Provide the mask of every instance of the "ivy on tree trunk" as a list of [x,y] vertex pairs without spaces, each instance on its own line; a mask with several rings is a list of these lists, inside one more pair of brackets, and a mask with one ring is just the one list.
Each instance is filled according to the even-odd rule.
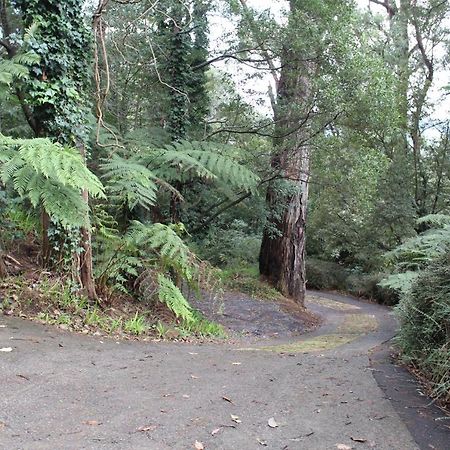
[[[91,33],[85,22],[82,10],[84,4],[84,0],[69,0],[62,2],[54,0],[39,1],[35,0],[14,0],[13,4],[21,13],[25,27],[37,27],[28,45],[40,58],[40,62],[31,68],[32,79],[25,85],[23,102],[30,106],[35,124],[35,135],[49,137],[63,144],[77,147],[84,158],[86,157],[86,146],[90,129],[89,118],[91,114],[91,105],[89,94],[92,60],[92,40]],[[82,254],[73,255],[76,266],[77,277],[87,296],[92,299],[96,298],[95,285],[92,270],[92,255],[89,218],[86,218],[87,227],[80,229]],[[49,218],[44,211],[43,216],[43,262],[47,263],[50,257],[51,250],[48,238]],[[87,193],[80,193],[84,200],[88,203]]]

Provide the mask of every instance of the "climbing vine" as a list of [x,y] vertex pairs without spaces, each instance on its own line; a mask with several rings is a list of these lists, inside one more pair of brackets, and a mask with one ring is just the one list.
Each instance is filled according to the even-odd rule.
[[39,62],[32,65],[30,72],[31,77],[26,86],[27,101],[31,107],[37,123],[36,135],[51,137],[62,143],[71,145],[86,141],[89,128],[90,103],[88,94],[90,85],[92,40],[90,31],[82,15],[83,0],[67,0],[63,2],[55,0],[14,0],[13,5],[20,11],[26,28],[33,26],[36,28],[32,38],[27,41],[26,46],[40,57]]

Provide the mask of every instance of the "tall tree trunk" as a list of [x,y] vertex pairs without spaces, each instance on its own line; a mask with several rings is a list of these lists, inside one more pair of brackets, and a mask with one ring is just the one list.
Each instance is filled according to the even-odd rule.
[[[34,51],[40,56],[40,61],[30,73],[33,79],[23,92],[27,95],[26,102],[18,95],[20,101],[26,106],[25,115],[30,109],[35,126],[30,122],[37,136],[47,137],[66,145],[77,145],[83,158],[86,159],[85,145],[90,127],[88,118],[92,106],[89,93],[91,80],[91,34],[84,21],[83,8],[83,0],[67,0],[64,4],[64,8],[60,8],[56,2],[33,2],[25,0],[14,0],[11,5],[21,13],[24,25],[27,29],[38,20],[48,22],[48,26],[38,28],[34,35],[35,42],[47,44],[34,47]],[[82,254],[72,255],[73,265],[75,279],[80,283],[82,289],[90,299],[96,299],[92,265],[92,251],[88,217],[86,217],[86,228],[80,229]],[[48,232],[50,217],[43,211],[42,218],[43,244],[43,263],[48,265],[50,258],[50,246]],[[55,93],[51,102],[42,101],[42,92],[51,87]],[[101,0],[96,15],[101,15],[109,0]],[[59,89],[60,80],[65,80],[65,89]],[[84,201],[88,203],[87,191],[82,193]],[[75,91],[77,95],[68,94]],[[65,63],[61,64],[62,59]]]
[[41,216],[42,238],[42,265],[44,268],[48,268],[50,262],[51,256],[51,246],[48,233],[50,224],[50,218],[47,212],[42,208]]
[[[80,229],[80,245],[83,250],[77,259],[78,263],[77,273],[79,273],[80,285],[85,294],[89,299],[94,300],[98,299],[95,287],[95,282],[93,270],[93,259],[91,237],[89,212],[87,212],[86,219],[86,226]],[[89,206],[89,196],[87,190],[83,190],[82,197],[88,208]],[[84,145],[80,143],[79,147],[81,155],[86,162],[86,150]]]
[[[303,306],[305,297],[306,285],[305,260],[305,247],[306,237],[305,233],[308,190],[309,150],[305,148],[295,154],[295,161],[289,161],[288,169],[297,173],[296,192],[288,198],[284,213],[280,219],[272,222],[264,231],[259,260],[260,273],[284,295],[292,298]],[[281,198],[273,186],[268,188],[267,197],[267,205],[272,210],[277,208]],[[274,225],[279,235],[274,236]]]
[[305,262],[305,235],[310,159],[310,149],[307,142],[308,129],[305,125],[310,105],[311,89],[311,67],[306,63],[299,62],[299,57],[286,48],[282,60],[282,70],[278,85],[277,103],[274,113],[276,124],[274,143],[276,153],[272,160],[272,165],[290,185],[287,194],[281,194],[276,182],[269,184],[266,198],[268,209],[271,215],[264,231],[259,260],[260,273],[284,295],[290,297],[300,304],[304,304],[306,285]]

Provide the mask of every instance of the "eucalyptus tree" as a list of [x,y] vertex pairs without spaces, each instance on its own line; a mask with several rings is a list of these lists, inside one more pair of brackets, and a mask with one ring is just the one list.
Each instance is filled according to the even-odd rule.
[[445,122],[446,118],[433,118],[433,113],[439,105],[439,100],[432,100],[437,97],[436,91],[440,71],[445,70],[446,60],[445,49],[448,45],[450,34],[446,24],[450,16],[450,5],[446,1],[430,0],[419,2],[412,0],[370,0],[370,4],[376,4],[383,8],[387,19],[387,25],[381,25],[386,34],[386,47],[384,54],[386,62],[398,78],[397,94],[400,123],[400,145],[396,146],[394,162],[398,171],[400,163],[406,167],[405,182],[409,173],[410,183],[404,184],[409,190],[416,215],[422,216],[432,212],[434,201],[429,198],[435,195],[430,188],[435,177],[440,178],[438,173],[430,174],[429,163],[432,153],[427,131],[431,128],[442,129],[441,140],[446,141],[446,126],[440,127],[439,122]]
[[[274,91],[271,98],[274,119],[272,169],[274,179],[268,186],[266,197],[269,214],[263,236],[260,254],[260,273],[283,293],[300,303],[304,302],[306,281],[305,266],[306,221],[311,155],[315,138],[323,134],[325,129],[339,116],[339,108],[334,104],[325,105],[319,80],[333,79],[336,68],[335,62],[350,38],[341,42],[351,28],[344,32],[353,10],[351,2],[306,2],[290,1],[287,22],[277,33],[273,33],[273,24],[269,24],[269,33],[264,33],[264,24],[256,19],[245,1],[241,0],[244,20],[274,80]],[[269,38],[275,34],[276,39]]]

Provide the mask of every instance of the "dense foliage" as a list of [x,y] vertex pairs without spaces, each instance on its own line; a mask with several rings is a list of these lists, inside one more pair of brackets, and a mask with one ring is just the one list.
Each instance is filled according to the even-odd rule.
[[[278,289],[302,303],[306,287],[342,290],[390,304],[397,303],[402,328],[398,339],[406,357],[433,378],[439,396],[448,388],[449,302],[450,122],[445,107],[448,62],[450,5],[432,0],[419,2],[371,1],[371,9],[363,10],[350,1],[277,2],[286,7],[284,12],[263,11],[258,2],[210,0],[106,1],[9,0],[0,3],[0,277],[13,279],[42,270],[61,281],[58,299],[73,295],[76,302],[57,301],[75,310],[82,304],[84,319],[93,320],[93,309],[118,301],[142,304],[155,312],[164,304],[172,319],[192,331],[205,322],[189,304],[189,296],[213,285],[214,265],[231,272],[253,271],[259,259],[261,273]],[[145,321],[137,314],[126,329],[145,330]]]

